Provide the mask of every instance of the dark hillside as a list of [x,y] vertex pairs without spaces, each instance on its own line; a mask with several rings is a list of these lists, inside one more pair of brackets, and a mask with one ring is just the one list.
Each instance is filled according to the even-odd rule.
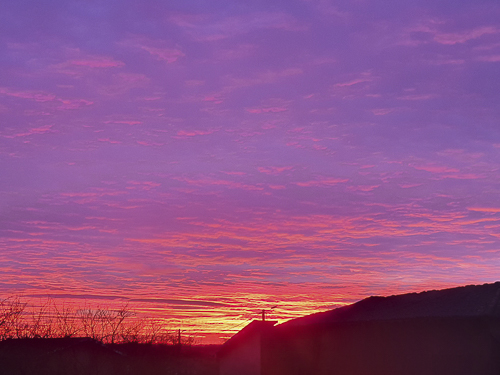
[[370,297],[349,306],[296,319],[277,326],[264,342],[263,352],[263,375],[302,375],[311,374],[336,375],[500,375],[500,282],[492,284],[477,285],[384,297]]
[[429,291],[384,297],[376,296],[367,298],[351,305],[328,311],[311,315],[284,323],[282,326],[291,326],[317,324],[323,324],[339,322],[383,320],[428,317],[500,317],[500,281],[492,284],[472,285],[448,289]]
[[321,325],[277,327],[276,331],[264,342],[263,375],[305,375],[310,374],[333,375],[500,375],[500,325],[497,318],[459,318],[421,318],[330,323],[326,325]]

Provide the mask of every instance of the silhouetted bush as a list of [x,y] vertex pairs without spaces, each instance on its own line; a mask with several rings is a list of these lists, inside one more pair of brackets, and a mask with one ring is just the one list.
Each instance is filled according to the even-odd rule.
[[[28,338],[57,338],[88,337],[102,343],[147,343],[151,344],[162,343],[179,344],[176,332],[170,332],[159,319],[139,317],[127,303],[116,309],[98,306],[90,306],[86,304],[81,308],[64,305],[59,305],[49,298],[37,304],[30,304],[19,297],[9,297],[0,300],[0,340]],[[182,339],[182,344],[189,345],[194,344],[194,337],[185,335]]]

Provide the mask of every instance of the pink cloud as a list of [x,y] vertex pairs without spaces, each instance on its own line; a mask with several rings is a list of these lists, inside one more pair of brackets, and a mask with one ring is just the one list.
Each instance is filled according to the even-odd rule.
[[179,136],[174,138],[178,138],[183,137],[190,137],[202,135],[208,135],[213,133],[217,131],[215,130],[180,130],[177,132],[177,136]]
[[412,46],[416,46],[429,42],[429,40],[414,39],[412,34],[421,33],[430,34],[432,38],[431,40],[441,44],[448,45],[462,44],[486,35],[499,33],[499,29],[494,26],[486,26],[480,27],[470,30],[459,32],[443,32],[440,30],[446,23],[445,21],[434,19],[429,19],[423,24],[421,24],[408,28],[402,42],[397,44]]
[[133,186],[127,186],[126,189],[132,190],[136,189],[145,190],[150,190],[153,188],[161,186],[161,185],[162,184],[151,181],[129,181],[126,183]]
[[126,73],[125,72],[121,73],[113,74],[111,83],[103,83],[98,89],[102,94],[109,95],[116,95],[123,94],[134,88],[145,87],[149,84],[150,80],[146,75],[139,73]]
[[466,61],[463,59],[455,59],[437,58],[439,59],[427,61],[429,64],[436,65],[460,65],[465,63]]
[[347,189],[351,191],[359,191],[368,192],[372,191],[377,188],[381,186],[379,185],[360,185],[358,186],[348,186],[348,188]]
[[500,213],[500,208],[488,207],[468,207],[467,209],[471,211],[479,212],[492,213]]
[[[326,150],[329,148],[323,145],[315,144],[313,145],[312,146],[313,149],[321,151],[322,150]],[[313,140],[316,141],[318,140]]]
[[223,186],[234,189],[254,190],[263,190],[263,188],[259,186],[245,184],[233,181],[212,179],[212,178],[193,179],[177,177],[174,177],[175,180],[182,181],[187,183],[191,185],[202,186],[206,186],[210,185],[217,186]]
[[289,68],[279,71],[269,71],[257,74],[257,75],[251,78],[232,78],[230,86],[226,87],[226,90],[231,90],[237,88],[257,85],[273,83],[281,79],[298,75],[302,74],[303,70],[299,68]]
[[374,81],[370,71],[368,71],[366,72],[361,73],[359,77],[345,82],[340,82],[334,85],[333,87],[340,88],[349,87],[357,85],[361,83]]
[[223,60],[228,60],[245,58],[252,55],[256,49],[256,46],[252,44],[240,44],[235,48],[231,49],[227,49],[221,50],[216,52],[216,58]]
[[441,175],[440,178],[461,179],[469,180],[476,179],[481,179],[485,177],[484,175],[475,173],[462,173],[459,169],[436,165],[429,165],[417,166],[413,165],[414,169],[426,171],[432,173]]
[[347,82],[339,83],[338,83],[333,86],[338,87],[347,87],[355,85],[361,83],[365,82],[369,82],[371,80],[365,79],[361,79],[361,78],[359,79],[355,79]]
[[424,166],[413,166],[415,169],[422,170],[433,173],[452,173],[459,172],[459,170],[458,169],[441,166],[431,165],[426,165]]
[[235,171],[232,171],[228,172],[224,171],[223,173],[228,175],[232,175],[243,176],[248,174],[244,172]]
[[379,116],[388,114],[393,112],[396,110],[393,108],[381,108],[379,109],[373,109],[372,112],[374,115]]
[[139,47],[148,52],[153,56],[160,60],[170,63],[176,62],[179,58],[186,56],[183,52],[177,49],[161,48],[146,46],[141,46]]
[[220,104],[223,103],[222,95],[218,94],[213,94],[215,95],[209,95],[204,97],[203,100],[203,101],[208,102],[212,102],[216,104]]
[[205,84],[205,81],[203,80],[187,80],[186,82],[185,80],[185,85],[188,86],[201,86]]
[[491,43],[489,44],[484,44],[474,47],[474,50],[479,51],[488,51],[499,48],[500,47],[500,43]]
[[170,16],[169,21],[177,26],[182,27],[194,27],[198,24],[207,21],[209,17],[201,14],[185,13],[177,13]]
[[338,7],[327,1],[323,0],[304,0],[305,2],[313,4],[317,8],[318,12],[324,16],[332,22],[336,22],[337,18],[329,17],[334,16],[347,20],[349,16],[349,13],[339,10]]
[[500,31],[495,27],[491,26],[487,26],[474,29],[466,32],[456,33],[438,33],[434,36],[434,40],[439,43],[443,44],[452,45],[466,42],[470,40],[476,39],[484,35],[492,34],[496,34]]
[[302,149],[307,148],[299,143],[300,142],[295,141],[291,141],[293,142],[288,142],[287,141],[286,146]]
[[[59,73],[64,74],[78,78],[87,73],[93,70],[97,70],[123,67],[125,63],[106,56],[88,56],[88,55],[69,60],[62,63],[56,64],[51,66],[52,69]],[[82,54],[78,49],[77,51],[78,56]]]
[[324,178],[321,179],[302,182],[296,182],[295,184],[302,187],[322,187],[338,185],[338,184],[347,182],[350,180],[346,179]]
[[122,42],[120,44],[126,47],[130,47],[140,49],[145,51],[159,60],[164,61],[167,63],[172,63],[176,62],[180,58],[186,56],[182,51],[176,48],[171,48],[165,45],[165,42],[158,40],[152,40],[148,38],[142,37],[137,37],[135,38],[129,39]]
[[479,56],[476,60],[484,62],[500,62],[500,55],[492,55],[488,56]]
[[26,136],[43,134],[51,132],[55,132],[52,129],[53,125],[46,125],[41,127],[33,128],[29,129],[27,132],[14,134],[15,135],[4,135],[4,138],[25,137]]
[[61,105],[57,107],[57,109],[64,110],[78,109],[82,107],[89,106],[95,103],[92,103],[94,102],[83,99],[57,99],[62,103]]
[[150,80],[147,76],[143,74],[129,73],[120,73],[115,75],[116,78],[123,84],[125,84],[132,87],[137,87],[144,84],[149,82]]
[[62,110],[73,109],[77,109],[84,106],[88,106],[93,104],[94,102],[83,99],[67,99],[59,98],[53,94],[44,92],[27,90],[28,91],[16,91],[5,88],[0,88],[0,93],[8,96],[17,98],[33,100],[37,102],[45,103],[46,102],[58,102],[62,103],[56,109]]
[[121,144],[122,142],[120,141],[112,140],[109,138],[99,138],[98,141],[103,142],[105,142],[113,144]]
[[403,184],[399,185],[402,188],[406,188],[404,189],[411,188],[420,186],[423,184]]
[[46,125],[44,126],[30,129],[29,134],[42,134],[47,132],[51,132],[52,130],[53,125]]
[[481,174],[469,173],[460,173],[458,174],[450,174],[443,176],[446,178],[459,179],[468,180],[481,179],[485,178],[485,176]]
[[293,170],[294,168],[293,166],[277,167],[272,166],[268,167],[258,167],[258,170],[259,172],[271,175],[276,175],[280,174],[285,171]]
[[264,123],[264,124],[260,127],[265,130],[274,129],[278,126],[276,125],[278,122],[274,120],[275,121],[268,121]]
[[288,109],[284,107],[267,107],[263,108],[258,108],[246,109],[247,112],[255,114],[266,113],[275,113],[287,111]]
[[48,93],[39,91],[16,91],[12,90],[2,87],[0,90],[0,94],[2,94],[13,97],[25,99],[30,99],[34,100],[38,102],[45,102],[52,101],[56,100],[57,96],[53,94]]
[[100,58],[102,59],[88,60],[72,60],[68,62],[69,64],[77,66],[80,66],[92,68],[101,68],[120,67],[126,65],[122,62],[107,58]]
[[218,19],[203,15],[181,14],[174,15],[169,18],[170,22],[184,29],[194,40],[204,42],[202,41],[211,42],[229,38],[234,36],[251,32],[255,30],[272,29],[280,29],[290,31],[305,30],[304,26],[298,24],[295,18],[286,13],[278,12],[256,12],[238,16],[231,16]]
[[165,144],[161,143],[152,142],[142,141],[137,141],[137,144],[144,146],[162,146]]
[[[110,201],[104,201],[100,198],[107,197],[115,197],[127,194],[125,191],[110,190],[106,189],[106,190],[102,189],[96,190],[88,192],[73,192],[61,193],[60,196],[64,198],[68,198],[73,202],[79,204],[86,204],[98,202],[105,205],[110,205]],[[115,219],[107,219],[112,221]],[[105,142],[108,140],[101,140]],[[67,201],[67,199],[62,200]]]
[[432,99],[437,97],[439,95],[433,94],[417,94],[413,95],[408,95],[397,97],[397,99],[404,100],[418,101],[419,100],[427,100]]
[[110,124],[110,123],[117,124],[136,125],[142,124],[142,122],[141,121],[125,120],[120,120],[118,121],[106,121],[103,123]]
[[246,108],[246,112],[254,114],[273,113],[278,113],[287,111],[289,107],[291,102],[287,100],[280,98],[270,98],[272,99],[265,100],[263,104],[257,107],[251,108]]

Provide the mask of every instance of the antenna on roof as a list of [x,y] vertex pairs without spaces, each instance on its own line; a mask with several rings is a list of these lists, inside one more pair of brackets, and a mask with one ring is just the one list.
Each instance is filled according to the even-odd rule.
[[265,316],[266,312],[270,312],[277,307],[278,307],[277,305],[270,308],[271,309],[265,310],[266,309],[261,310],[262,321],[265,321]]

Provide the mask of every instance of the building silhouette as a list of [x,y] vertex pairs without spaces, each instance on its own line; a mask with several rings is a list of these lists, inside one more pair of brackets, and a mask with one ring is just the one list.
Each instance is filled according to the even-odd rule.
[[219,375],[310,375],[435,375],[500,375],[500,282],[492,284],[477,285],[384,297],[370,297],[354,304],[336,309],[299,318],[280,325],[257,321],[251,323],[226,343],[219,354]]

